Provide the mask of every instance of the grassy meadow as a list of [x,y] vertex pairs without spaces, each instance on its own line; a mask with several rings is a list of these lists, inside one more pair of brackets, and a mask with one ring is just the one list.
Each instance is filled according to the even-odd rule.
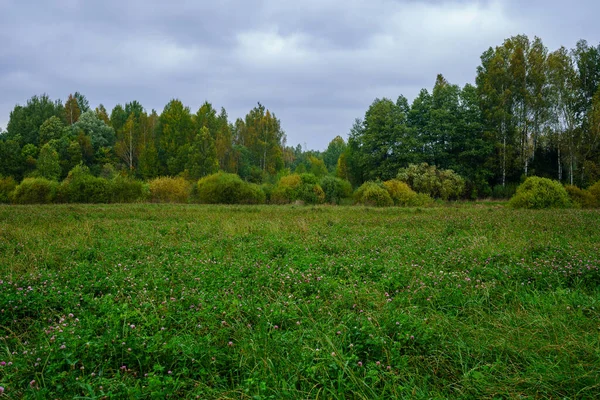
[[389,208],[282,206],[217,206],[152,204],[96,205],[0,206],[0,385],[3,389],[0,399],[105,398],[299,399],[524,399],[600,399],[600,211],[570,210],[543,211],[511,210],[501,204],[481,203],[427,208]]

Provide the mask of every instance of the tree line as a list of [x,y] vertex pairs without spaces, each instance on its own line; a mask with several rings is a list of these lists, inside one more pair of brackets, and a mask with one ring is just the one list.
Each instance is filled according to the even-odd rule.
[[225,108],[217,112],[209,102],[205,102],[195,114],[179,100],[171,100],[159,116],[154,109],[149,114],[138,101],[115,105],[110,114],[102,104],[92,110],[86,97],[78,92],[68,97],[64,104],[59,100],[52,100],[46,95],[34,96],[23,106],[17,105],[11,113],[6,132],[0,136],[0,174],[18,179],[34,175],[56,180],[65,178],[70,170],[80,164],[87,166],[96,175],[118,172],[144,180],[166,175],[197,179],[220,170],[236,173],[245,178],[259,180],[266,174],[275,174],[284,167],[285,135],[277,118],[260,103],[243,118],[230,123]]
[[162,176],[179,176],[192,181],[221,171],[236,174],[248,183],[276,183],[283,175],[310,173],[317,177],[332,175],[351,182],[355,188],[368,181],[387,181],[395,178],[400,170],[425,163],[441,170],[451,170],[465,179],[464,198],[484,197],[509,191],[528,176],[539,176],[582,187],[589,186],[600,178],[600,45],[595,47],[582,40],[571,50],[563,48],[550,52],[540,39],[519,35],[485,51],[477,68],[475,83],[459,87],[438,75],[432,90],[423,89],[411,104],[401,94],[396,101],[376,98],[362,117],[355,120],[346,141],[337,135],[325,151],[313,151],[288,145],[281,123],[272,112],[259,103],[244,117],[231,122],[224,107],[218,111],[207,101],[194,113],[179,100],[172,99],[159,115],[154,109],[149,112],[137,101],[116,105],[109,114],[102,103],[92,110],[86,96],[76,92],[63,101],[50,99],[47,95],[34,96],[24,105],[15,105],[4,133],[0,131],[0,175],[20,181],[26,177],[40,177],[56,181],[64,179],[76,166],[85,166],[93,175],[109,177],[117,174],[147,181]]
[[474,85],[468,84],[463,87],[449,83],[442,75],[438,75],[431,93],[424,88],[410,105],[403,95],[394,102],[389,99],[376,99],[366,112],[364,118],[356,120],[350,132],[345,159],[346,176],[354,182],[394,177],[399,169],[409,164],[428,163],[443,169],[452,169],[466,179],[468,185],[466,195],[475,197],[489,196],[494,188],[512,186],[533,175],[549,178],[573,185],[587,186],[600,179],[600,45],[595,47],[582,40],[571,50],[563,48],[550,52],[537,37],[531,40],[525,34],[506,39],[503,44],[489,49],[482,54]]

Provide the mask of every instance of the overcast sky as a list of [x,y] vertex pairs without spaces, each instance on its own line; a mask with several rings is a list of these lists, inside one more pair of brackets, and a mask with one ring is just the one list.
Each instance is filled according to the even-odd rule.
[[78,91],[86,95],[93,108],[102,102],[110,112],[114,104],[137,100],[149,111],[154,108],[160,113],[170,99],[179,98],[195,112],[206,99],[216,108],[225,107],[231,120],[243,116],[260,101],[280,119],[290,144],[321,150],[338,134],[346,139],[354,119],[362,116],[375,97],[397,98],[402,93],[411,101],[421,88],[431,89],[438,73],[442,73],[450,82],[462,85],[473,82],[481,53],[490,46],[500,45],[505,38],[521,33],[541,37],[548,48],[554,50],[562,45],[572,48],[581,37],[596,45],[600,37],[600,3],[596,0],[501,0],[479,1],[347,0],[265,1],[235,0],[206,1],[200,0],[56,0],[50,1],[0,0],[0,127],[6,128],[10,112],[17,103],[24,104],[32,95],[46,93],[52,98],[65,100],[69,94]]

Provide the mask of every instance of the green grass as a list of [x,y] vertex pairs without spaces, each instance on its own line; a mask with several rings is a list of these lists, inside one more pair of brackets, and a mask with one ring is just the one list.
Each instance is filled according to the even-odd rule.
[[599,398],[600,388],[600,212],[579,210],[529,211],[508,210],[496,203],[418,209],[342,207],[151,205],[92,205],[0,206],[0,365],[0,385],[5,389],[0,398],[97,398],[344,399],[426,399]]

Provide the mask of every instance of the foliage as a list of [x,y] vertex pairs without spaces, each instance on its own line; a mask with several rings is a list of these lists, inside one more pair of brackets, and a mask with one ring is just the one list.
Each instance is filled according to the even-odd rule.
[[48,180],[44,178],[25,178],[14,190],[11,201],[18,204],[43,204],[52,203],[56,196],[58,186],[57,182]]
[[375,179],[388,179],[393,177],[394,172],[403,166],[414,161],[415,149],[417,145],[413,131],[406,123],[407,118],[406,111],[401,105],[385,99],[375,99],[365,114],[364,120],[356,120],[350,134],[348,145],[349,155],[355,162],[356,167],[354,173],[358,182]]
[[371,182],[369,181],[360,186],[354,193],[354,199],[356,203],[368,206],[385,207],[395,205],[388,191],[382,183]]
[[275,204],[284,204],[299,201],[309,204],[320,204],[325,202],[325,193],[318,183],[318,179],[315,175],[307,173],[301,174],[293,174],[282,177],[275,186],[271,194],[271,202]]
[[317,177],[322,177],[328,174],[328,170],[323,159],[312,156],[309,156],[310,169],[310,173]]
[[154,202],[163,203],[187,203],[191,190],[191,186],[188,181],[180,177],[176,178],[170,177],[160,177],[149,181],[150,200]]
[[584,190],[573,185],[566,185],[565,188],[568,194],[570,199],[573,204],[580,208],[593,208],[598,206],[598,202],[592,193],[588,190]]
[[0,203],[10,203],[11,195],[17,185],[16,181],[11,177],[4,177],[0,176]]
[[302,184],[302,180],[299,174],[292,174],[283,177],[278,181],[273,190],[271,194],[271,202],[275,204],[284,204],[289,203],[297,199],[300,187]]
[[432,203],[431,197],[427,194],[414,192],[406,183],[395,179],[384,182],[383,184],[396,206],[423,206]]
[[596,200],[596,204],[600,205],[600,181],[598,181],[587,189],[587,193],[588,192],[594,196]]
[[142,182],[128,177],[117,175],[109,181],[110,191],[111,194],[110,203],[130,203],[143,201],[148,198],[150,194],[148,186]]
[[74,203],[110,203],[112,198],[111,186],[108,180],[103,178],[97,177],[92,175],[88,167],[80,164],[71,170],[65,180],[61,183],[58,194],[57,200],[61,202]]
[[495,185],[492,190],[491,197],[495,199],[509,199],[514,196],[518,187],[518,184],[508,184],[506,185]]
[[281,123],[271,111],[265,108],[262,104],[258,103],[246,116],[244,120],[239,120],[237,130],[237,134],[240,140],[249,151],[249,155],[255,165],[263,171],[273,175],[279,170],[284,167],[282,146],[286,136],[281,126]]
[[17,140],[12,139],[4,140],[0,137],[0,174],[7,176],[11,176],[17,180],[21,180],[25,167],[25,161],[22,156],[21,152],[21,148]]
[[114,145],[115,141],[115,133],[113,128],[105,124],[96,114],[96,113],[90,110],[82,114],[77,121],[72,125],[72,129],[75,134],[82,132],[89,138],[94,151],[98,152],[101,147],[110,147]]
[[[92,110],[86,97],[77,91],[62,102],[52,100],[46,95],[34,96],[24,105],[16,105],[10,115],[6,132],[0,132],[0,174],[19,180],[26,176],[45,175],[44,169],[36,168],[38,152],[48,142],[58,153],[61,179],[82,161],[96,177],[107,163],[135,178],[148,180],[163,175],[180,176],[194,181],[219,170],[237,174],[245,181],[256,183],[277,182],[281,172],[288,169],[299,174],[308,172],[320,178],[330,173],[357,186],[369,180],[390,180],[396,178],[397,171],[426,163],[436,168],[439,182],[426,182],[426,193],[441,199],[496,197],[509,198],[513,187],[529,176],[541,176],[584,187],[600,178],[600,46],[580,40],[572,50],[562,47],[551,52],[540,39],[518,34],[483,52],[474,85],[457,86],[438,74],[431,89],[422,89],[411,103],[401,93],[395,100],[377,97],[351,127],[347,143],[339,135],[331,141],[324,152],[287,145],[282,123],[271,110],[259,103],[243,117],[230,121],[224,108],[218,110],[207,101],[194,113],[179,100],[171,100],[159,114],[154,110],[147,110],[136,100],[115,106],[109,114],[102,104]],[[320,201],[311,195],[309,201]],[[312,191],[301,189],[307,196]]]
[[70,94],[65,104],[65,108],[64,112],[68,125],[72,125],[78,121],[82,112],[78,103],[77,99]]
[[330,176],[326,176],[321,179],[320,184],[325,196],[325,202],[331,204],[339,204],[344,199],[352,197],[352,186],[348,181]]
[[406,183],[417,192],[426,194],[434,198],[440,198],[444,200],[457,199],[463,194],[465,186],[465,182],[463,178],[451,170],[440,170],[433,166],[429,166],[426,162],[418,165],[412,164],[405,168],[399,170],[397,179]]
[[347,147],[346,143],[342,137],[338,135],[329,143],[327,148],[323,154],[323,160],[327,168],[331,172],[335,172],[340,157],[345,151]]
[[18,141],[20,146],[30,143],[38,146],[39,142],[40,128],[46,120],[54,116],[62,120],[64,113],[61,101],[52,101],[46,94],[39,96],[34,96],[28,100],[25,106],[16,105],[10,114],[9,121],[7,125],[6,139],[12,139]]
[[65,132],[65,127],[61,119],[56,116],[52,116],[45,121],[39,128],[39,143],[41,147],[46,143],[52,140],[57,140],[61,138]]
[[240,177],[235,174],[221,172],[204,177],[198,181],[196,190],[195,199],[201,203],[208,204],[263,204],[266,200],[266,196],[261,187],[256,184],[244,182]]
[[37,175],[43,178],[56,181],[59,179],[61,171],[61,167],[59,163],[59,158],[58,154],[54,148],[48,144],[42,146],[40,152],[39,157],[36,164],[37,170]]
[[183,146],[184,152],[187,152],[186,157],[187,160],[184,165],[185,171],[187,171],[190,178],[195,179],[214,173],[218,170],[219,164],[214,140],[210,134],[208,128],[202,127],[192,143],[189,147]]
[[510,200],[509,205],[513,208],[540,209],[551,208],[566,208],[572,205],[570,201],[569,196],[565,188],[558,182],[545,178],[533,177],[529,177],[517,188],[517,192]]

